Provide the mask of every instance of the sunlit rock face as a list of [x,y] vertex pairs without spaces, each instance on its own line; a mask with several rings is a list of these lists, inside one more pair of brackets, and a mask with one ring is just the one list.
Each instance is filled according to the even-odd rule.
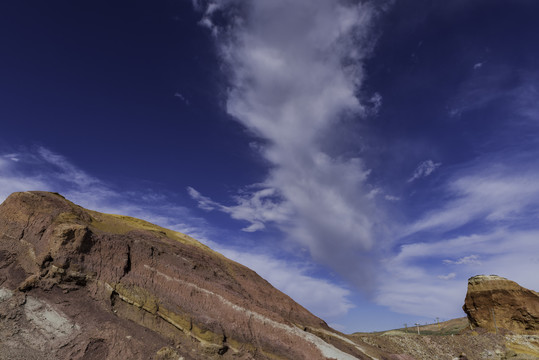
[[468,289],[463,310],[465,311],[472,326],[482,328],[492,332],[499,331],[507,331],[519,334],[524,334],[535,335],[539,334],[539,294],[535,291],[524,288],[515,282],[509,280],[495,275],[481,275],[472,277],[468,281]]
[[111,359],[368,359],[367,352],[377,358],[383,353],[360,342],[354,342],[327,326],[325,322],[310,313],[249,269],[228,259],[188,236],[130,217],[105,214],[83,209],[57,194],[42,192],[13,193],[0,207],[0,347],[2,351],[0,358]]

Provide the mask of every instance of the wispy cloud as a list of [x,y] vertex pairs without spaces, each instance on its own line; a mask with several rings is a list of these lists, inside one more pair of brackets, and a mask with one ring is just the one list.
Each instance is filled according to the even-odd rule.
[[452,272],[453,273],[450,273],[446,275],[439,275],[438,278],[442,280],[450,280],[455,278],[456,277],[456,273]]
[[363,60],[369,55],[374,39],[371,28],[376,12],[372,4],[363,2],[336,2],[328,0],[260,0],[239,6],[238,1],[197,1],[196,5],[204,12],[202,24],[212,30],[224,66],[229,76],[229,89],[226,101],[227,112],[263,142],[259,147],[260,154],[272,165],[268,175],[256,190],[246,191],[234,199],[237,205],[225,206],[191,191],[201,206],[229,213],[233,218],[251,223],[244,231],[262,230],[269,222],[275,223],[295,242],[308,249],[316,259],[343,273],[349,273],[349,266],[357,266],[357,260],[348,262],[355,254],[371,249],[374,243],[377,223],[381,218],[368,195],[371,188],[366,185],[369,173],[361,159],[338,156],[326,152],[324,144],[337,140],[327,137],[332,127],[342,125],[341,119],[365,115],[367,107],[381,107],[382,96],[375,94],[362,105],[356,95],[363,79]]
[[[54,160],[49,157],[47,151],[40,147],[35,153],[9,153],[0,155],[0,200],[3,201],[7,196],[13,192],[32,190],[52,190],[52,179],[59,180],[64,178],[62,169],[57,167]],[[41,165],[46,164],[52,168],[49,171],[50,177],[41,173]],[[78,174],[74,174],[74,181],[80,180]]]
[[513,121],[519,116],[536,124],[539,112],[539,106],[537,101],[537,97],[539,93],[537,86],[539,82],[539,73],[534,69],[527,70],[504,66],[487,66],[483,63],[478,63],[474,65],[474,70],[482,69],[473,73],[475,75],[463,82],[454,99],[452,99],[449,111],[450,116],[459,117],[470,111],[479,110],[491,107],[495,107],[503,109],[509,109],[510,116],[504,121]]
[[431,160],[427,160],[422,162],[421,162],[414,171],[412,175],[408,180],[408,182],[412,182],[420,178],[430,176],[439,166],[443,165],[440,163],[435,163],[435,162]]
[[468,174],[456,175],[454,179],[450,181],[444,194],[448,199],[440,208],[429,211],[408,227],[407,234],[425,230],[432,230],[445,231],[457,228],[465,224],[475,221],[484,221],[491,222],[516,221],[520,216],[528,217],[528,211],[537,212],[539,207],[539,173],[535,169],[525,170],[516,170],[501,165],[496,167],[474,170]]
[[379,93],[375,93],[368,101],[369,102],[371,106],[370,113],[375,114],[377,114],[382,106],[383,102],[383,98],[382,97]]
[[[472,110],[480,109],[501,98],[507,98],[510,94],[511,90],[506,88],[504,84],[507,80],[513,76],[512,70],[504,68],[499,68],[494,71],[487,71],[475,72],[476,76],[472,76],[463,83],[456,96],[450,109],[450,116],[460,116],[465,113]],[[474,70],[478,69],[482,66],[476,67],[476,63]]]
[[233,219],[249,221],[250,225],[242,230],[246,232],[253,232],[259,230],[264,229],[266,223],[286,223],[291,215],[290,211],[276,194],[276,190],[271,188],[263,188],[255,192],[251,192],[243,196],[236,196],[233,198],[237,201],[237,205],[231,206],[224,206],[202,195],[192,187],[188,187],[187,189],[190,196],[197,201],[200,208],[208,211],[217,210],[229,214]]
[[37,155],[47,163],[57,168],[58,172],[56,173],[58,178],[62,180],[73,184],[80,188],[87,188],[95,185],[98,186],[102,185],[99,181],[91,176],[70,163],[64,156],[54,153],[47,149],[40,146],[37,151]]
[[190,105],[190,103],[188,99],[182,94],[178,92],[176,92],[175,94],[174,92],[174,97],[176,97],[180,99],[185,105]]
[[479,63],[475,63],[473,67],[474,70],[476,70],[480,69],[483,65],[483,63],[481,62],[477,62]]
[[443,260],[443,263],[448,264],[462,265],[463,264],[481,264],[480,259],[479,261],[479,256],[475,255],[470,255],[468,256],[462,257],[456,260],[451,260],[449,259]]
[[[39,147],[5,155],[0,154],[0,201],[4,200],[9,194],[19,191],[39,190],[59,192],[70,200],[84,207],[104,212],[128,215],[141,218],[171,228],[187,228],[199,233],[203,220],[190,215],[187,208],[165,201],[165,196],[149,189],[141,191],[117,190],[114,185],[108,184],[89,174],[72,163],[67,158],[44,147]],[[180,223],[177,218],[187,218],[192,224]],[[176,217],[170,215],[175,213]]]

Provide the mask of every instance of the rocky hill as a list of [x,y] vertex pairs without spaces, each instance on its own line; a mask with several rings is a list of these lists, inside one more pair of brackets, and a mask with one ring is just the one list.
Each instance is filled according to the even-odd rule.
[[381,359],[385,357],[382,351],[359,341],[353,341],[334,330],[249,269],[222,256],[188,236],[130,217],[104,214],[84,209],[56,194],[43,192],[13,193],[0,207],[0,359],[300,359]]
[[474,327],[479,327],[492,332],[511,332],[516,334],[529,335],[539,335],[539,293],[522,287],[517,283],[495,275],[486,276],[482,275],[469,278],[468,285],[468,289],[463,309],[467,315],[471,325]]

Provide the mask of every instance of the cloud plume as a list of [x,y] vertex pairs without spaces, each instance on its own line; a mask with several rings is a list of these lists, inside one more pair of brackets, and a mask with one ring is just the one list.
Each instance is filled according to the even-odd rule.
[[257,231],[270,224],[276,225],[288,235],[291,240],[310,251],[311,255],[343,273],[348,272],[350,264],[360,264],[358,254],[372,249],[375,240],[376,212],[367,182],[369,171],[359,157],[348,157],[332,154],[324,148],[327,144],[339,140],[328,138],[332,127],[341,126],[344,118],[358,118],[366,113],[365,107],[356,95],[364,78],[362,63],[373,45],[371,26],[377,12],[370,3],[321,0],[262,0],[250,2],[230,1],[195,1],[195,6],[204,13],[201,24],[212,30],[224,68],[229,76],[229,89],[226,100],[226,111],[261,141],[260,154],[271,166],[266,178],[253,191],[244,191],[233,206],[217,204],[193,189],[189,190],[193,198],[203,207],[228,213],[233,218],[250,222],[244,231]]

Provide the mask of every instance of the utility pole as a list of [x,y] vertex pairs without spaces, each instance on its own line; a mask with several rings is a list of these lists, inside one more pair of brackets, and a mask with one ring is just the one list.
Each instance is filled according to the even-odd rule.
[[439,317],[436,317],[436,322],[438,326],[439,331],[441,328],[441,326],[439,322]]
[[407,334],[407,323],[404,323],[405,331]]
[[419,336],[420,334],[419,326],[420,324],[419,323],[415,323],[415,324],[417,328],[417,332]]

